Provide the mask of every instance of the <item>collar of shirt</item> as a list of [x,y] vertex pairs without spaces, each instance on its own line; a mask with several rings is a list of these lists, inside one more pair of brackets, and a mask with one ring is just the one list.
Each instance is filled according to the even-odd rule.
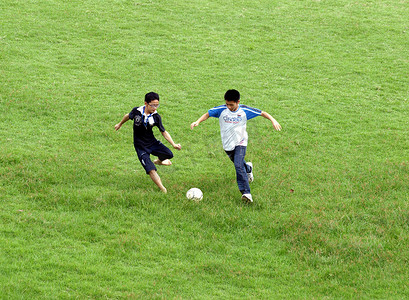
[[143,118],[143,122],[145,127],[147,127],[148,124],[152,126],[154,123],[153,115],[157,114],[157,111],[154,112],[150,114],[149,115],[145,114],[145,106],[142,106],[138,108],[138,110],[141,114]]

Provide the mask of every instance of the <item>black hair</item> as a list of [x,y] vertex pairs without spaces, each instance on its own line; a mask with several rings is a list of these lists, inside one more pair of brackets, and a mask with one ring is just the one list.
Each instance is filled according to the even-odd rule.
[[153,92],[150,92],[146,94],[145,97],[145,102],[148,103],[149,103],[154,100],[158,100],[159,102],[159,95],[157,93]]
[[231,101],[238,102],[240,99],[240,95],[239,91],[238,91],[234,89],[230,89],[225,93],[224,98],[227,101]]

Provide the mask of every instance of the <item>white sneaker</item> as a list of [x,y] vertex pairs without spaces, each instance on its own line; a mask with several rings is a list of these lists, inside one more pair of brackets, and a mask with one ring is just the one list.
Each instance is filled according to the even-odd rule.
[[250,194],[243,194],[242,196],[242,200],[246,202],[247,203],[253,203],[252,195]]
[[247,162],[247,165],[251,167],[251,169],[250,173],[247,173],[248,179],[248,180],[250,183],[254,181],[253,169],[253,165],[252,162]]

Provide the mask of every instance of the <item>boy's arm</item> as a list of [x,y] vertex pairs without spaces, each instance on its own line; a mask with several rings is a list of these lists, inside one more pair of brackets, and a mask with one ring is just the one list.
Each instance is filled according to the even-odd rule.
[[175,149],[180,150],[181,150],[181,145],[179,144],[175,144],[172,138],[168,132],[166,131],[160,133],[163,135],[163,136]]
[[115,125],[115,129],[116,131],[120,129],[123,124],[129,120],[129,114],[126,114],[121,121],[121,122]]
[[278,131],[279,131],[283,128],[281,126],[269,113],[262,111],[261,116],[271,121],[273,125],[274,128]]
[[192,125],[190,125],[191,129],[192,129],[197,126],[202,122],[208,119],[209,118],[209,114],[208,112],[204,114],[203,114],[198,120],[190,124]]

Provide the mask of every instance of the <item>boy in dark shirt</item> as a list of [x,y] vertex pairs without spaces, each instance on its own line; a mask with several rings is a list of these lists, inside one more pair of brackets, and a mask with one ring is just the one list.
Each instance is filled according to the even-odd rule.
[[[166,194],[167,190],[163,185],[156,169],[155,164],[160,165],[170,165],[172,164],[170,160],[173,156],[172,151],[154,137],[152,129],[156,125],[163,136],[175,149],[180,150],[182,145],[178,144],[175,144],[171,136],[165,129],[160,116],[157,112],[157,108],[159,107],[159,94],[152,92],[145,94],[145,105],[140,107],[133,108],[132,111],[124,116],[120,123],[115,125],[115,130],[119,130],[123,124],[129,120],[133,120],[133,131],[134,147],[137,153],[139,159],[146,172],[160,189],[162,191]],[[150,154],[157,156],[159,158],[152,162],[150,158]]]

